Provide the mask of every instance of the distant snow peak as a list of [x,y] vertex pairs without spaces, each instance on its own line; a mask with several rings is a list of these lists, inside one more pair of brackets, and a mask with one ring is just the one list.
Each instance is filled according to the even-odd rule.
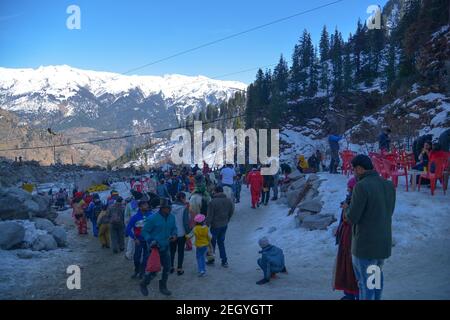
[[195,77],[173,74],[157,76],[124,75],[108,72],[102,72],[77,69],[67,65],[59,65],[57,66],[41,66],[36,69],[18,69],[0,68],[0,101],[5,109],[12,111],[34,112],[52,112],[58,110],[58,104],[80,96],[92,95],[96,99],[110,94],[117,99],[121,97],[125,98],[133,94],[141,95],[141,100],[154,95],[161,95],[163,99],[169,99],[181,106],[187,100],[201,100],[208,103],[229,98],[238,90],[243,90],[247,87],[243,82],[214,80],[200,75]]

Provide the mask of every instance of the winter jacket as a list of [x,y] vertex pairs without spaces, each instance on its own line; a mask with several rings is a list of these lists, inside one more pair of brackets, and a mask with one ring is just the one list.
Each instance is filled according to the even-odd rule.
[[263,177],[263,187],[266,188],[270,189],[271,188],[274,186],[274,177],[271,175],[266,175],[264,176]]
[[334,135],[330,135],[328,139],[329,143],[329,144],[331,151],[335,151],[333,152],[339,151],[340,147],[339,146],[339,142],[342,138],[342,136]]
[[98,216],[102,210],[103,205],[101,201],[99,200],[94,200],[94,201],[90,203],[88,207],[85,211],[87,218],[91,219],[92,221],[97,220]]
[[354,188],[350,205],[345,213],[346,217],[352,225],[352,254],[358,258],[367,259],[385,259],[391,256],[392,238],[392,217],[395,207],[396,195],[393,183],[380,177],[376,171],[371,170],[359,177],[358,182]]
[[141,234],[142,233],[142,229],[145,223],[145,221],[151,214],[152,216],[152,211],[150,210],[144,213],[142,213],[139,209],[136,214],[131,217],[130,220],[127,225],[126,230],[126,235],[132,239],[137,239],[141,241],[145,241]]
[[208,206],[208,210],[207,215],[206,224],[212,228],[210,229],[215,229],[227,226],[231,218],[234,213],[234,203],[223,193],[218,193],[212,199]]
[[171,214],[173,214],[175,218],[177,229],[178,234],[176,235],[179,237],[185,236],[187,234],[191,232],[191,230],[189,226],[189,211],[186,205],[180,202],[175,202],[174,204],[173,202]]
[[170,214],[166,217],[159,210],[159,212],[150,216],[145,222],[144,226],[142,230],[142,235],[145,240],[149,243],[156,241],[160,251],[164,251],[169,249],[169,238],[177,235],[177,231],[175,219],[174,215]]
[[107,212],[108,218],[111,224],[118,225],[123,225],[125,224],[124,219],[124,213],[125,209],[123,205],[120,203],[115,203],[107,209]]
[[273,272],[280,272],[284,269],[285,265],[284,253],[283,253],[282,249],[279,248],[273,245],[269,245],[263,249],[258,253],[262,254],[262,263],[263,265],[270,264],[270,270]]
[[161,198],[170,199],[170,195],[166,184],[159,184],[156,191],[157,195]]
[[197,248],[202,247],[208,246],[210,243],[212,237],[209,228],[205,225],[196,225],[188,236],[190,239],[193,235],[195,237],[195,241],[194,244]]
[[138,205],[138,201],[134,199],[133,199],[126,205],[125,212],[125,223],[128,224],[132,216],[134,216],[137,212],[139,210]]
[[263,179],[259,171],[255,170],[252,170],[247,176],[247,184],[249,184],[251,188],[251,191],[257,193],[261,192],[261,191],[263,184]]

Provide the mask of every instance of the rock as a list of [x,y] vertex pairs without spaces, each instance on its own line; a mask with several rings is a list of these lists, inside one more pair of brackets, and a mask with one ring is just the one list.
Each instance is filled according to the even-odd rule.
[[334,216],[332,215],[324,215],[319,214],[315,215],[306,215],[303,220],[301,224],[301,228],[302,227],[309,230],[326,230],[328,226],[335,222],[336,220]]
[[317,174],[311,173],[313,174],[309,174],[308,177],[308,181],[311,182],[311,183],[319,180],[319,176]]
[[58,246],[56,241],[52,235],[48,234],[42,234],[37,237],[32,246],[32,250],[34,251],[38,251],[47,250],[45,251],[53,250],[57,249]]
[[272,233],[277,230],[277,228],[272,226],[272,227],[269,228],[268,233]]
[[315,213],[319,213],[322,209],[322,203],[319,198],[315,198],[315,199],[303,201],[299,206],[299,209],[303,211],[309,211]]
[[32,250],[22,250],[16,253],[16,255],[21,259],[29,259],[36,258],[40,257],[39,253],[31,251]]
[[313,215],[312,214],[311,212],[303,211],[298,211],[295,217],[296,228],[299,228],[303,222],[304,218],[309,215]]
[[307,181],[305,180],[307,179],[300,179],[294,182],[289,186],[289,190],[302,190],[305,186]]
[[12,221],[7,221],[3,222],[0,222],[0,248],[3,249],[8,250],[18,245],[23,241],[25,234],[25,228],[20,224],[16,222]]
[[51,232],[50,233],[54,238],[59,248],[60,247],[65,247],[67,244],[67,234],[65,230],[62,226],[55,226]]
[[56,217],[56,213],[51,209],[50,202],[47,196],[32,195],[23,189],[15,187],[5,188],[0,189],[0,203],[2,204],[0,207],[0,220],[26,219],[30,219],[33,217],[52,218]]
[[286,193],[287,203],[290,208],[294,208],[297,204],[297,200],[299,195],[299,191],[297,190],[292,190],[294,191],[289,191]]
[[46,232],[50,233],[55,227],[55,225],[50,220],[42,218],[35,218],[31,220],[35,223],[36,229],[48,231]]
[[295,181],[301,178],[305,177],[305,174],[300,173],[298,170],[293,171],[290,175],[289,173],[288,177],[289,179]]

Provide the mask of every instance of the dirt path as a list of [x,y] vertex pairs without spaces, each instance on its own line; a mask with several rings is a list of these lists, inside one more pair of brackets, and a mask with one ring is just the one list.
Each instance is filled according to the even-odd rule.
[[[261,232],[261,228],[268,229],[267,221],[274,221],[272,216],[284,207],[274,203],[256,210],[251,210],[248,190],[244,190],[241,203],[237,205],[235,214],[229,226],[227,234],[226,245],[230,266],[227,270],[218,265],[207,268],[207,278],[198,278],[196,270],[195,251],[185,253],[184,276],[170,275],[168,285],[173,295],[167,298],[159,294],[156,279],[151,283],[149,299],[338,299],[342,295],[331,290],[331,274],[335,253],[334,245],[330,245],[334,240],[323,233],[313,247],[323,249],[311,256],[311,246],[306,247],[300,242],[285,251],[289,274],[284,275],[264,286],[258,286],[254,283],[262,277],[256,263],[259,249],[255,240]],[[12,294],[8,298],[44,299],[143,299],[138,288],[138,280],[130,279],[133,269],[133,263],[125,259],[123,254],[113,255],[110,250],[101,250],[98,241],[91,236],[81,237],[77,235],[68,212],[59,216],[59,222],[69,226],[69,248],[62,254],[60,259],[47,270],[40,270],[40,275],[28,284],[25,290],[19,290]],[[430,238],[426,241],[419,241],[408,252],[394,255],[387,262],[385,268],[385,299],[450,299],[450,278],[449,274],[450,254],[447,241],[437,238]],[[81,280],[82,290],[67,290],[66,285],[67,274],[64,269],[71,264],[80,265],[82,269]],[[445,227],[450,231],[450,220]],[[284,227],[276,225],[281,233]],[[290,220],[284,220],[290,224]]]

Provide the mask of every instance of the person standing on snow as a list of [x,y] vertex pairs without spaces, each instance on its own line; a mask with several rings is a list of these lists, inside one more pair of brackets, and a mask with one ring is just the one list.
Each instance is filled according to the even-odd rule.
[[194,244],[196,248],[196,256],[198,267],[198,275],[201,277],[205,276],[206,272],[206,256],[208,249],[210,246],[212,236],[209,229],[205,224],[206,216],[199,214],[195,216],[194,220],[196,224],[191,233],[185,236],[189,238],[195,237],[195,241]]
[[247,186],[250,186],[252,208],[255,209],[257,205],[259,208],[259,203],[262,189],[263,185],[263,179],[256,165],[254,165],[252,170],[247,176]]
[[98,238],[103,249],[109,249],[110,247],[110,223],[108,219],[107,212],[107,206],[103,204],[102,209],[102,210],[99,215],[97,221],[97,225],[99,228]]
[[179,192],[176,196],[176,200],[173,204],[171,214],[174,214],[177,230],[177,242],[170,242],[171,268],[170,273],[172,273],[176,270],[174,268],[175,256],[178,252],[177,269],[177,273],[179,276],[184,274],[183,268],[184,254],[185,249],[186,239],[185,235],[191,232],[190,223],[190,217],[189,213],[188,204],[185,193]]
[[259,246],[263,249],[259,252],[262,256],[256,261],[263,272],[263,278],[255,284],[262,285],[269,282],[271,278],[275,276],[276,273],[287,273],[284,256],[282,249],[270,244],[269,240],[265,236],[259,240]]
[[[233,215],[235,207],[233,202],[224,194],[222,186],[216,186],[213,198],[209,204],[207,214],[206,223],[210,228],[212,236],[211,242],[213,251],[215,252],[216,244],[218,244],[222,266],[226,268],[228,267],[228,262],[225,247],[225,237],[229,221]],[[208,264],[213,264],[215,260],[210,260]]]
[[339,165],[340,160],[339,159],[339,149],[340,151],[339,141],[342,140],[342,136],[336,135],[330,135],[328,139],[330,150],[331,156],[330,169],[330,173],[333,174],[338,174],[337,169]]
[[235,193],[234,198],[235,196],[235,201],[236,203],[240,203],[240,199],[242,187],[243,181],[242,174],[239,173],[235,178],[235,184],[234,182],[235,188]]
[[[146,242],[150,244],[150,250],[158,249],[159,251],[161,265],[163,269],[162,272],[162,277],[159,283],[159,289],[161,293],[167,296],[171,295],[171,293],[167,288],[167,282],[170,269],[170,254],[169,243],[177,241],[177,231],[175,218],[171,213],[171,205],[167,199],[161,199],[160,208],[159,212],[152,215],[145,221],[144,227],[142,230],[142,235]],[[157,273],[146,273],[143,280],[140,284],[140,288],[141,292],[144,296],[148,296],[149,293],[147,288],[151,281],[156,277]]]
[[[132,217],[138,212],[139,206],[138,207],[139,201],[143,198],[143,194],[135,191],[131,189],[132,198],[126,205],[124,214],[125,226],[127,227]],[[134,255],[134,251],[135,243],[134,239],[128,236],[128,232],[126,232],[126,238],[127,236],[126,245],[125,256],[128,260],[132,259]]]
[[[336,245],[338,245],[338,250],[333,279],[334,277],[333,290],[341,290],[345,293],[341,300],[358,300],[359,291],[352,264],[351,245],[351,239],[352,227],[350,223],[344,220],[344,210],[342,210],[341,218],[335,235],[336,237]],[[353,189],[357,182],[356,178],[352,177],[347,184],[348,194],[345,200],[341,205],[342,209],[344,204],[350,204]]]
[[110,225],[111,246],[114,254],[119,253],[119,249],[122,253],[125,249],[124,234],[125,236],[124,213],[125,209],[123,204],[123,200],[120,196],[116,198],[115,203],[108,207],[107,214]]
[[[391,256],[392,242],[392,216],[394,212],[396,199],[396,193],[395,188],[392,182],[384,179],[375,171],[370,158],[365,155],[358,155],[352,161],[352,165],[359,181],[354,188],[350,205],[343,203],[344,215],[344,219],[352,224],[352,261],[353,267],[358,283],[360,300],[380,300],[383,288],[383,278],[382,267],[385,260]],[[374,267],[379,271],[380,281],[380,288],[369,288],[367,285],[368,279],[371,274],[367,268]]]
[[97,193],[93,194],[93,200],[88,206],[86,210],[86,216],[90,219],[92,224],[94,238],[98,236],[98,231],[97,220],[99,215],[102,210],[103,204],[100,199],[99,195]]
[[83,193],[81,192],[77,192],[74,194],[74,198],[72,201],[72,206],[73,210],[72,215],[75,220],[75,223],[78,229],[78,234],[83,235],[89,234],[87,232],[87,223],[86,216],[84,210],[85,204],[83,200]]
[[270,190],[273,188],[274,184],[274,179],[272,175],[265,175],[264,174],[263,179],[262,197],[261,202],[266,206],[267,206],[269,201],[270,195]]
[[383,130],[383,132],[379,135],[378,139],[379,145],[379,149],[382,151],[389,152],[390,150],[391,141],[390,139],[391,129],[387,128]]
[[133,215],[127,225],[126,231],[126,235],[133,241],[135,246],[134,251],[134,273],[132,276],[133,280],[138,277],[143,279],[149,251],[147,243],[142,235],[142,229],[145,223],[146,219],[153,214],[149,207],[149,202],[140,200],[138,204],[138,209],[135,215]]

